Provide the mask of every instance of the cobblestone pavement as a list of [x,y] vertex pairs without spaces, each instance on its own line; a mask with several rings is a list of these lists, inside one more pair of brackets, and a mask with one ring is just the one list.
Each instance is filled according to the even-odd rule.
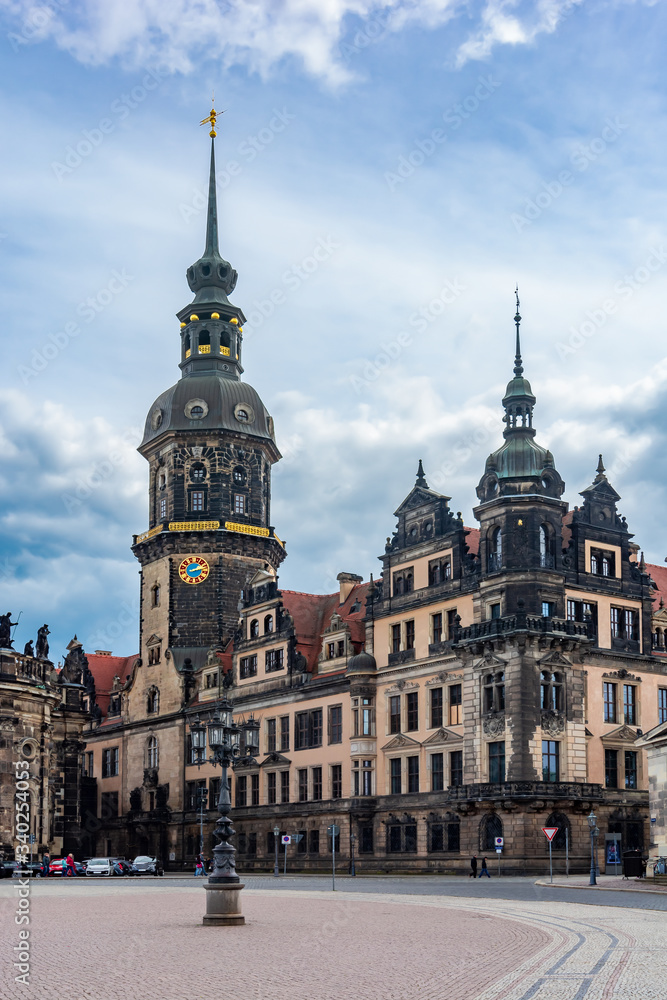
[[575,903],[489,899],[381,891],[347,892],[348,881],[335,892],[295,887],[258,888],[261,879],[249,880],[242,899],[247,925],[233,928],[203,927],[204,893],[200,883],[177,885],[172,880],[82,881],[30,884],[30,983],[15,984],[12,947],[19,942],[14,920],[18,886],[4,881],[0,889],[3,934],[1,1000],[190,1000],[237,996],[243,1000],[347,1000],[611,1000],[664,1000],[667,996],[667,945],[664,914],[646,909]]

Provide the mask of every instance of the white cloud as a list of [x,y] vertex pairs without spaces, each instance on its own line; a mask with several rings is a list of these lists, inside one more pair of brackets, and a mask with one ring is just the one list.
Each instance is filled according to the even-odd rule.
[[[439,28],[460,14],[471,16],[471,5],[461,0],[282,0],[135,0],[131,5],[125,0],[83,0],[74,7],[61,0],[36,8],[31,0],[0,0],[0,9],[6,11],[13,28],[9,39],[15,48],[49,38],[85,65],[102,65],[117,57],[130,66],[164,65],[171,72],[190,73],[202,59],[219,58],[225,67],[243,65],[265,77],[284,58],[297,58],[308,74],[338,86],[352,76],[339,57],[339,47],[349,30],[355,32],[366,23],[380,21],[388,31],[401,31],[408,23],[429,29]],[[487,0],[476,15],[480,25],[459,50],[456,61],[459,66],[471,59],[485,59],[496,44],[530,44],[540,32],[553,32],[562,18],[583,0],[540,0],[517,12],[517,0]]]

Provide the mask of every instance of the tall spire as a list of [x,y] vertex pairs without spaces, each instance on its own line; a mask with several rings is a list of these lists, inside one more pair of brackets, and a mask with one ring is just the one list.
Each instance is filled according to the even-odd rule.
[[206,245],[204,253],[204,257],[210,257],[219,254],[217,208],[216,183],[215,156],[215,133],[212,129],[209,184],[206,239]]
[[523,369],[520,344],[520,328],[521,316],[519,311],[520,305],[518,290],[518,283],[515,290],[516,302],[516,313],[514,319],[516,327],[516,347],[514,373],[516,377],[520,377],[523,373]]

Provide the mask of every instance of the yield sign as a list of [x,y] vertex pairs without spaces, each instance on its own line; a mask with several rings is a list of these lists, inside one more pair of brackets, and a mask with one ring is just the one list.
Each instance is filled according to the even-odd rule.
[[556,827],[546,827],[541,829],[545,835],[548,841],[551,842],[557,833],[559,829]]

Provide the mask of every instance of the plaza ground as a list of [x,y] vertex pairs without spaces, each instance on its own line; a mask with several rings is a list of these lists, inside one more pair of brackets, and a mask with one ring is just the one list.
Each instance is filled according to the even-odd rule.
[[538,885],[531,879],[480,880],[429,878],[339,879],[335,894],[327,878],[248,876],[243,896],[245,927],[203,927],[204,892],[200,881],[191,878],[37,881],[30,884],[30,984],[15,984],[12,947],[19,942],[14,917],[18,895],[15,882],[0,882],[3,939],[1,1000],[52,998],[59,1000],[211,1000],[233,995],[246,1000],[317,998],[323,1000],[432,1000],[600,1000],[606,998],[665,1000],[667,976],[666,893],[624,888],[594,890]]

